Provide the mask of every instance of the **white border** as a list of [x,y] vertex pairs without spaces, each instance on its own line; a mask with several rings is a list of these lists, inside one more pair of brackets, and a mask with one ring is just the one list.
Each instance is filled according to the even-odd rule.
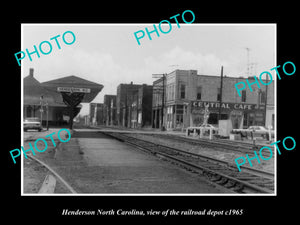
[[[275,151],[275,145],[274,147],[274,153],[276,153],[274,159],[274,180],[275,186],[274,193],[270,194],[228,194],[226,193],[222,194],[218,193],[212,194],[188,194],[184,193],[174,194],[163,194],[159,193],[155,194],[125,194],[127,193],[121,194],[116,193],[110,194],[97,194],[99,193],[91,194],[61,194],[59,193],[55,194],[23,193],[23,181],[24,183],[23,174],[23,165],[24,157],[21,153],[21,196],[277,196],[277,151]],[[24,48],[23,36],[24,26],[28,25],[43,26],[49,25],[47,26],[137,26],[135,25],[143,26],[148,25],[152,26],[154,24],[144,23],[120,24],[116,23],[116,24],[97,23],[93,24],[77,23],[65,24],[45,23],[41,24],[29,23],[21,23],[21,49],[25,49]],[[234,26],[232,25],[241,26],[274,26],[275,31],[274,44],[274,61],[275,63],[274,68],[277,64],[277,23],[261,23],[257,24],[253,23],[241,23],[243,24],[235,23],[228,23],[224,24],[214,23],[205,23],[201,24],[197,23],[187,24],[180,23],[180,26]],[[24,139],[23,130],[23,81],[23,76],[24,72],[23,70],[23,66],[21,66],[21,143],[23,147],[23,137]],[[277,76],[275,76],[274,93],[274,101],[275,123],[275,141],[277,141]],[[172,23],[172,27],[176,25],[176,23]]]
[[[23,119],[24,111],[23,113],[24,101],[24,82],[23,84],[24,77],[23,79],[24,70],[22,64],[21,63],[21,141],[20,152],[21,150],[21,146],[24,146],[24,136],[23,123]],[[24,162],[23,164],[24,158],[23,154],[21,154],[21,196],[25,195],[23,192],[24,188],[23,187],[24,177],[23,170]],[[24,27],[21,23],[21,49],[24,49],[24,45],[23,36]]]

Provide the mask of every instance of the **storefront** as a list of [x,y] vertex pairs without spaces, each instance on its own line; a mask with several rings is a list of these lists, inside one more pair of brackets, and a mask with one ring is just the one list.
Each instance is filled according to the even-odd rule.
[[246,128],[253,125],[257,125],[264,126],[265,122],[264,117],[265,110],[263,105],[258,106],[257,104],[241,103],[230,103],[226,102],[222,103],[209,101],[191,101],[190,106],[190,112],[188,112],[186,116],[190,118],[190,123],[185,125],[192,126],[198,126],[203,123],[205,107],[208,107],[209,113],[208,124],[218,125],[219,115],[221,120],[231,119],[233,128]]
[[178,104],[166,106],[166,117],[165,119],[166,127],[168,130],[173,129],[180,129],[184,127],[184,124],[186,124],[185,118],[187,107],[187,105],[186,104],[178,103]]
[[256,125],[274,128],[275,119],[274,90],[274,83],[269,84],[266,95],[266,90],[262,90],[257,87],[252,86],[253,91],[243,90],[242,97],[239,96],[234,88],[235,84],[242,81],[245,82],[249,78],[224,76],[221,90],[220,86],[221,76],[205,75],[198,75],[197,70],[175,70],[165,76],[165,81],[161,78],[153,82],[152,126],[153,128],[157,128],[161,126],[162,122],[164,127],[169,130],[181,130],[190,126],[198,126],[203,124],[205,105],[209,111],[207,123],[218,127],[220,120],[231,120],[233,128],[248,128],[249,126]]

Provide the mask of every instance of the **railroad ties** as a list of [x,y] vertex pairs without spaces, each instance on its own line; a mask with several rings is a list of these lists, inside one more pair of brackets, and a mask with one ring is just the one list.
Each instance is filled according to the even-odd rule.
[[[114,132],[98,131],[121,141],[128,143],[148,153],[150,153],[179,165],[190,171],[197,173],[202,174],[212,182],[222,186],[236,193],[274,194],[274,174],[264,171],[257,170],[252,168],[246,168],[239,172],[237,168],[225,161],[194,153],[171,147],[129,136],[124,133]],[[229,144],[227,143],[225,148],[229,148]],[[217,147],[221,147],[218,142]],[[241,148],[239,146],[231,148]],[[209,144],[213,147],[213,143]]]

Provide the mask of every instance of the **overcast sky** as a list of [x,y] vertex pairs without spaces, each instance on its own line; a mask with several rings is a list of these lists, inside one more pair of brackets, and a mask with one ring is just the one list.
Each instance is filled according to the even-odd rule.
[[[164,73],[169,73],[177,69],[192,69],[197,70],[198,74],[213,75],[220,75],[221,66],[224,65],[224,74],[228,76],[240,76],[247,77],[247,47],[249,50],[249,61],[253,66],[250,75],[257,75],[275,66],[276,28],[274,24],[249,24],[245,25],[237,24],[180,24],[180,29],[173,23],[172,30],[167,34],[160,33],[160,38],[155,33],[151,34],[152,40],[148,39],[147,35],[142,39],[140,39],[141,45],[137,44],[133,33],[139,30],[153,29],[153,24],[130,24],[125,25],[117,24],[52,24],[22,24],[22,51],[28,48],[29,52],[34,50],[33,45],[38,46],[43,41],[51,41],[53,49],[49,55],[40,54],[40,58],[32,54],[32,62],[26,57],[22,62],[23,77],[29,75],[29,68],[34,68],[34,77],[41,82],[72,75],[105,85],[103,89],[92,102],[102,103],[104,94],[115,94],[118,84],[132,82],[138,84],[151,84],[154,80],[151,74]],[[76,41],[71,45],[64,44],[61,38],[58,38],[61,47],[60,51],[57,47],[54,40],[49,39],[55,36],[60,35],[67,31],[72,31],[76,37]],[[88,113],[88,108],[86,103],[80,113],[83,115]],[[168,25],[162,28],[168,31]]]

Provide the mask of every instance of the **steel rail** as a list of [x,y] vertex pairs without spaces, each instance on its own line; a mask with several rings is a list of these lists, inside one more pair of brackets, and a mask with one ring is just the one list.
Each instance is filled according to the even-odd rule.
[[[122,133],[122,135],[127,137],[130,138],[143,141],[143,142],[156,145],[158,147],[162,146],[161,147],[170,149],[181,153],[190,156],[190,155],[195,157],[200,158],[198,157],[204,158],[210,161],[219,163],[220,164],[227,166],[231,166],[232,167],[233,165],[226,161],[217,159],[197,153],[190,152],[180,149],[179,149],[164,145],[155,143],[150,141],[137,138],[129,136],[127,136],[127,134]],[[262,170],[258,170],[250,167],[245,166],[241,166],[239,167],[243,169],[249,171],[254,174],[256,175],[258,174],[266,178],[272,179],[274,176],[274,174],[270,172]]]
[[[242,185],[248,189],[252,192],[261,193],[269,193],[267,194],[273,193],[273,190],[268,189],[257,185],[252,184],[248,182],[228,175],[222,172],[218,171],[220,168],[216,170],[210,169],[206,167],[183,160],[166,153],[160,152],[161,151],[150,149],[154,146],[157,148],[161,147],[167,149],[188,155],[196,156],[202,160],[209,161],[216,165],[228,166],[228,162],[201,155],[170,147],[151,142],[136,138],[127,136],[123,134],[118,133],[106,132],[100,132],[108,135],[113,137],[121,141],[126,142],[151,152],[153,154],[162,156],[173,161],[179,162],[180,164],[187,165],[193,169],[200,170],[206,173],[219,176],[237,184]],[[256,170],[252,168],[246,168],[252,172],[248,175],[253,175],[261,177],[270,179],[274,178],[274,174],[264,171]],[[231,167],[227,167],[226,169],[230,168],[232,171],[230,172],[242,173],[237,171],[233,171]],[[243,172],[242,174],[248,174]]]
[[[146,135],[157,136],[170,139],[173,140],[180,140],[185,142],[189,144],[198,145],[203,145],[208,146],[214,148],[219,148],[223,150],[226,149],[226,150],[235,151],[239,152],[244,153],[254,154],[254,150],[253,150],[255,146],[259,148],[260,148],[264,145],[259,144],[254,146],[253,144],[247,143],[236,143],[232,142],[232,143],[225,141],[215,141],[203,139],[197,139],[187,138],[182,136],[167,134],[155,134],[151,133],[147,134],[148,133],[142,133],[142,135]],[[269,156],[268,153],[262,152],[263,157],[264,156]],[[129,133],[125,133],[119,132],[125,135]]]
[[62,178],[56,171],[55,171],[48,165],[44,162],[29,154],[27,156],[32,159],[39,163],[40,164],[45,167],[60,180],[71,193],[76,194],[78,193]]

